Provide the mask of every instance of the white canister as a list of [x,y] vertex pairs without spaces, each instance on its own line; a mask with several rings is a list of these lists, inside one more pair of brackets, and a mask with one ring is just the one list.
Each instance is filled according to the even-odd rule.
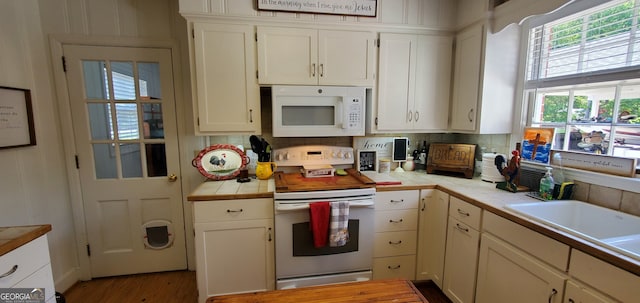
[[379,162],[379,173],[389,173],[390,171],[391,162],[390,159],[381,159]]
[[408,156],[407,159],[407,161],[402,164],[402,168],[406,171],[413,171],[415,167],[414,159],[412,156]]

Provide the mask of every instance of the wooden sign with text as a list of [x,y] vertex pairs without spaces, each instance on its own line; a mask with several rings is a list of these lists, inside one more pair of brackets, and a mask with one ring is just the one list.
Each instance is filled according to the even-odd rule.
[[556,166],[563,167],[567,167],[585,170],[622,176],[627,177],[634,177],[637,163],[637,159],[600,155],[578,152],[563,151],[557,150],[552,150],[550,164]]
[[376,17],[377,5],[377,0],[352,0],[348,1],[340,0],[257,0],[258,8],[260,10],[285,11],[287,12],[310,13],[345,15],[372,17]]
[[438,171],[442,171],[463,173],[466,178],[472,178],[475,167],[475,151],[476,145],[470,144],[450,144],[436,143],[429,145],[429,151],[427,159],[427,173],[431,174]]

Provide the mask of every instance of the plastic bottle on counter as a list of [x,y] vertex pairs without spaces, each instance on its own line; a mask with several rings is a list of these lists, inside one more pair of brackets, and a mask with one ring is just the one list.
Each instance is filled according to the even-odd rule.
[[554,181],[552,174],[552,167],[546,167],[546,171],[545,175],[541,178],[539,188],[540,197],[545,200],[552,200],[553,198],[553,193],[555,184]]

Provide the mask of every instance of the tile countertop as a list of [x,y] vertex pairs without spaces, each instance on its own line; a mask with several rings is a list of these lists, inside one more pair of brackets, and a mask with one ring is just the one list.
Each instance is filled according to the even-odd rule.
[[[488,211],[508,219],[551,238],[587,253],[640,276],[640,261],[610,250],[564,232],[526,218],[508,210],[504,206],[511,203],[540,202],[535,199],[527,196],[525,192],[513,193],[497,189],[493,183],[483,181],[478,177],[471,179],[460,177],[428,174],[424,171],[414,171],[412,172],[391,172],[386,174],[366,173],[365,175],[377,182],[400,181],[401,185],[391,185],[377,186],[377,191],[388,191],[422,189],[437,189],[459,198]],[[275,189],[275,183],[273,178],[267,180],[252,179],[247,183],[238,183],[234,180],[204,182],[195,189],[188,197],[189,201],[200,201],[257,198],[271,198]]]
[[51,225],[46,224],[44,225],[20,226],[0,227],[0,256],[5,254],[51,231]]

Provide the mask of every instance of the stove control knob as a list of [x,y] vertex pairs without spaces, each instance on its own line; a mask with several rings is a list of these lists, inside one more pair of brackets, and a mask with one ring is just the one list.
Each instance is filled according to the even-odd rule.
[[278,161],[282,161],[284,157],[283,154],[279,153],[280,154],[277,154],[276,158]]
[[284,157],[286,161],[287,160],[290,160],[291,158],[290,154],[287,152]]
[[331,158],[336,158],[337,156],[336,152],[334,151],[332,152],[331,153]]
[[345,158],[347,159],[351,159],[352,155],[350,152],[346,152],[345,154]]
[[342,159],[344,156],[342,151],[339,151],[337,154],[337,158]]

